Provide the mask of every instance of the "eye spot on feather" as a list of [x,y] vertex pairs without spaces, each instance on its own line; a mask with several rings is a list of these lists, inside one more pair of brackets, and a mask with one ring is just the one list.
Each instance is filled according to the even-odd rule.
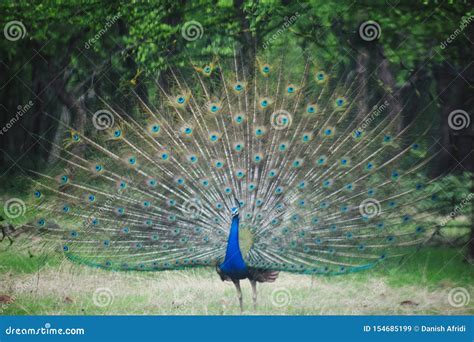
[[64,213],[68,213],[70,210],[69,206],[63,206],[63,208],[62,209]]
[[343,166],[348,166],[349,164],[349,159],[347,157],[343,157],[340,161],[340,164]]
[[208,105],[208,109],[210,113],[215,114],[221,109],[221,105],[218,103],[211,103]]
[[63,251],[66,252],[70,251],[69,250],[69,247],[66,245],[63,246]]
[[284,152],[286,151],[288,146],[286,142],[282,142],[284,143],[280,143],[279,146],[279,151]]
[[317,159],[317,163],[319,166],[324,165],[326,164],[326,160],[327,160],[326,156],[321,156]]
[[268,76],[271,70],[271,69],[270,65],[266,64],[263,64],[261,68],[261,72],[264,76]]
[[363,136],[363,132],[359,130],[355,130],[353,133],[353,138],[358,139],[362,137]]
[[45,226],[46,222],[44,219],[39,219],[37,222],[37,224],[41,227]]
[[275,194],[278,195],[282,194],[284,190],[283,187],[279,186],[275,189]]
[[209,141],[213,143],[217,142],[220,138],[220,134],[217,132],[211,132],[209,135]]
[[63,185],[64,184],[68,183],[69,179],[70,178],[66,175],[64,175],[60,177],[60,181]]
[[260,163],[258,162],[262,161],[263,157],[263,155],[259,153],[255,154],[253,157],[253,161],[256,163]]
[[275,169],[273,169],[269,171],[268,176],[270,178],[274,178],[277,174],[277,170]]
[[130,157],[128,160],[129,164],[133,166],[137,164],[137,161],[135,157]]
[[245,175],[245,172],[241,169],[237,169],[239,170],[236,170],[235,174],[238,179],[242,179]]
[[234,150],[237,152],[241,152],[243,149],[243,144],[242,142],[238,142],[234,144]]
[[320,83],[324,82],[326,78],[326,76],[324,72],[322,71],[318,71],[317,73],[316,71],[315,77],[317,82]]
[[253,183],[249,183],[248,186],[248,190],[251,191],[255,190],[256,189],[256,185]]
[[36,198],[40,198],[42,197],[42,193],[38,190],[37,189],[34,193],[34,197]]
[[334,128],[330,127],[328,127],[323,130],[323,136],[326,137],[332,137],[334,134]]
[[76,142],[80,141],[80,137],[79,134],[75,133],[72,134],[72,139],[75,143]]
[[188,159],[186,160],[192,164],[196,164],[198,161],[198,157],[196,155],[192,154],[188,155],[186,159]]
[[259,207],[263,205],[264,201],[261,199],[257,199],[256,202],[255,201],[257,207]]
[[124,213],[124,208],[120,207],[118,209],[117,207],[117,211],[116,209],[118,215],[123,215]]
[[214,167],[218,169],[224,168],[223,167],[225,164],[223,160],[216,160],[214,163]]
[[234,116],[233,121],[237,124],[241,124],[245,119],[245,115],[241,114],[239,114]]
[[337,97],[334,102],[336,111],[337,110],[341,110],[345,108],[347,104],[347,102],[345,98],[343,97]]
[[88,196],[89,203],[90,202],[94,202],[96,198],[95,195],[91,194]]
[[306,188],[306,181],[302,181],[298,184],[298,188],[301,189],[301,190]]
[[70,235],[72,238],[76,238],[78,235],[79,234],[75,231],[71,231]]
[[299,158],[298,158],[293,161],[292,166],[294,168],[300,168],[303,164],[304,163],[303,159]]
[[157,180],[152,178],[153,179],[148,179],[147,181],[147,185],[151,187],[155,187],[157,184]]
[[307,133],[303,133],[302,137],[302,141],[305,143],[309,142],[311,141],[313,137],[312,133],[306,132]]
[[175,180],[176,183],[180,186],[184,185],[185,183],[185,179],[182,177],[177,177]]
[[308,104],[305,111],[306,114],[311,115],[316,114],[318,110],[318,106],[315,104]]
[[114,137],[118,138],[122,136],[122,131],[117,129],[118,130],[115,130],[113,134],[114,134]]
[[266,130],[264,127],[256,127],[255,130],[255,136],[258,138],[262,137],[265,134]]
[[206,179],[202,179],[201,181],[201,185],[205,186],[203,187],[208,187],[210,184],[209,180]]

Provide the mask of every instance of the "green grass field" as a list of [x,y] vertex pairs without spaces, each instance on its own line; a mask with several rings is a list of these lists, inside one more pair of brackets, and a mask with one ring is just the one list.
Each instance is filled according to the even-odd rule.
[[[30,257],[27,253],[16,250],[5,242],[0,245],[0,310],[2,315],[120,315],[231,315],[240,314],[235,291],[231,283],[223,283],[213,269],[195,269],[149,273],[127,272],[113,272],[77,265],[59,256],[41,255]],[[474,314],[474,268],[463,261],[463,255],[456,249],[430,247],[410,255],[401,261],[388,261],[375,269],[359,273],[332,277],[302,275],[282,273],[275,284],[260,284],[257,310],[251,307],[251,290],[248,282],[243,283],[245,310],[243,314],[254,315],[393,314],[446,314],[451,315]]]

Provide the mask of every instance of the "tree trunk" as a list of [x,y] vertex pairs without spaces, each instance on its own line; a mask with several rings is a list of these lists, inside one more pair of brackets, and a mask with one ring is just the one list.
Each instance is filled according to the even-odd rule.
[[379,50],[379,61],[377,69],[378,76],[383,83],[385,87],[385,91],[392,95],[388,100],[389,105],[388,108],[389,112],[388,114],[392,119],[396,117],[394,125],[396,132],[400,132],[403,128],[403,117],[401,113],[403,109],[403,107],[400,94],[396,86],[396,81],[391,70],[389,60],[385,56],[382,48],[380,45]]

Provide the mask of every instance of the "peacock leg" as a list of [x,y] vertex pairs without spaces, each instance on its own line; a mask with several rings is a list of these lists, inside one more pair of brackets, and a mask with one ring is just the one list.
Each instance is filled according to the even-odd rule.
[[236,279],[238,280],[233,280],[233,282],[236,288],[238,296],[240,307],[241,312],[243,312],[243,298],[241,289],[240,284],[240,280]]
[[250,280],[250,282],[252,287],[252,291],[253,307],[255,311],[257,307],[257,282],[254,280]]

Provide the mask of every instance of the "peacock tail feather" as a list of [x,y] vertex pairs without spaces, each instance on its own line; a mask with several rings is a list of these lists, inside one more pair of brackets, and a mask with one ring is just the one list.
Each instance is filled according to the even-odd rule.
[[57,147],[60,164],[53,173],[34,172],[33,196],[41,213],[33,226],[45,241],[59,241],[67,258],[87,265],[116,270],[161,270],[195,266],[214,266],[223,261],[231,219],[230,209],[240,203],[240,244],[246,264],[251,267],[305,273],[338,274],[367,269],[388,258],[402,255],[428,238],[435,227],[428,209],[437,205],[431,181],[423,175],[424,166],[437,155],[426,146],[422,135],[412,133],[419,120],[417,115],[400,130],[401,113],[390,110],[391,95],[375,80],[371,88],[378,99],[370,112],[362,112],[357,104],[365,100],[356,74],[348,72],[339,64],[331,66],[306,60],[300,61],[288,60],[268,61],[261,55],[250,73],[244,71],[241,59],[226,64],[215,58],[207,65],[170,70],[171,80],[166,86],[152,79],[147,84],[151,96],[145,99],[132,89],[133,96],[124,100],[136,107],[135,114],[103,98],[83,133],[63,124],[68,133],[63,145]]

